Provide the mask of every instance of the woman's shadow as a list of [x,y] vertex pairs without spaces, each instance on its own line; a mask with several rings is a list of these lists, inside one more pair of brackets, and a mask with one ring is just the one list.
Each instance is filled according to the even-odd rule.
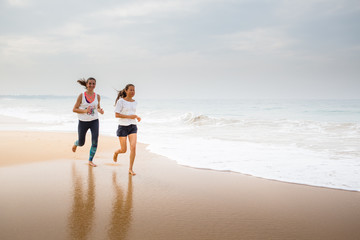
[[75,164],[73,164],[72,167],[73,189],[74,189],[73,198],[73,203],[70,215],[69,216],[69,226],[71,239],[87,239],[92,227],[95,209],[95,181],[93,171],[93,167],[88,167],[88,173],[87,186],[86,193],[84,193],[84,186],[81,175],[76,171]]
[[129,175],[128,180],[128,185],[126,194],[125,196],[123,190],[120,185],[117,181],[117,174],[115,171],[113,172],[112,181],[115,195],[112,206],[112,210],[110,226],[108,230],[108,235],[109,239],[126,239],[127,234],[131,224],[132,218],[133,196],[133,192],[132,177],[133,176]]

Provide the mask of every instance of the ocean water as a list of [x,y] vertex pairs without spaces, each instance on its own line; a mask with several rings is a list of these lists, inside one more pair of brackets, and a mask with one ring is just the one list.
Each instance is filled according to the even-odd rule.
[[[323,187],[360,191],[360,100],[223,100],[217,99],[195,100],[169,100],[139,99],[137,114],[143,118],[139,124],[138,141],[148,144],[149,151],[166,156],[182,165],[198,168],[237,172],[264,178]],[[0,130],[72,131],[77,131],[77,115],[71,111],[77,97],[53,96],[0,96]],[[103,97],[102,104],[106,114],[100,116],[100,132],[105,135],[114,136],[118,124],[114,116],[114,99]]]

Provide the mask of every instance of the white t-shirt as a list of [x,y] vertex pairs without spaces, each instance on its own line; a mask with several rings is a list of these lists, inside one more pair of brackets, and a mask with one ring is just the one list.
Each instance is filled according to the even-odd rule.
[[[137,102],[135,101],[131,102],[127,101],[122,98],[121,98],[116,102],[115,112],[118,113],[125,115],[135,115],[136,113]],[[128,126],[132,124],[136,124],[136,119],[120,118],[119,119],[119,125],[126,126]]]
[[98,105],[98,97],[96,93],[94,97],[95,97],[93,102],[89,103],[87,101],[85,97],[85,93],[82,93],[82,99],[79,109],[83,109],[82,110],[90,108],[91,110],[90,114],[86,113],[78,113],[78,119],[82,121],[90,121],[98,119],[98,113],[97,109]]

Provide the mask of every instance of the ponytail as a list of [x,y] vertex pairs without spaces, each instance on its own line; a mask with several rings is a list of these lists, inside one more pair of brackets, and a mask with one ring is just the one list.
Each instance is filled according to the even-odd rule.
[[89,77],[86,81],[85,78],[80,78],[82,79],[77,80],[78,83],[83,86],[87,89],[86,84],[87,86],[88,81],[93,80],[96,82],[96,79],[92,77]]
[[127,84],[123,90],[117,91],[118,93],[117,97],[115,101],[115,105],[120,98],[125,98],[127,96],[126,93],[126,92],[130,86],[135,87],[133,84]]

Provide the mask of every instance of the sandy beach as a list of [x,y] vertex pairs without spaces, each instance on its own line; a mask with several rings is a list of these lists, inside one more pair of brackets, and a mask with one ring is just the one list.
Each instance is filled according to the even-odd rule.
[[304,239],[360,239],[360,192],[356,192],[308,186],[268,180],[231,172],[222,172],[184,167],[167,158],[148,152],[145,144],[138,144],[134,170],[138,174],[132,178],[127,171],[129,164],[128,153],[118,157],[118,163],[112,163],[112,153],[118,146],[117,137],[100,136],[98,150],[94,161],[99,167],[93,168],[88,166],[87,161],[90,144],[89,137],[85,146],[72,153],[71,148],[77,133],[18,132],[2,131],[0,135],[1,139],[0,182],[0,239],[136,239]]

